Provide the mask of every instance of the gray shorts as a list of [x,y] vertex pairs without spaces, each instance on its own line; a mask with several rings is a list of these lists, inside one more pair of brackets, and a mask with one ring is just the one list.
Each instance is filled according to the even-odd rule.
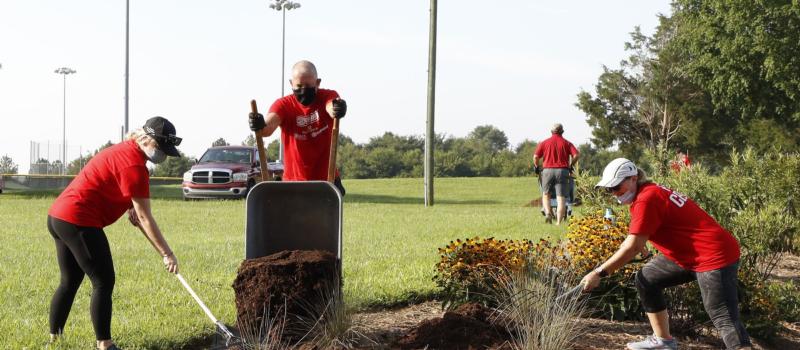
[[742,346],[751,344],[749,337],[739,315],[737,287],[737,280],[738,262],[719,269],[703,272],[694,272],[686,270],[662,255],[658,255],[644,265],[636,274],[635,282],[643,308],[646,312],[655,313],[667,309],[667,303],[663,289],[697,280],[698,282],[704,307],[708,315],[719,332],[728,349],[737,349]]
[[550,193],[555,186],[555,192],[557,197],[567,197],[569,194],[569,169],[565,168],[544,168],[541,173],[542,194]]

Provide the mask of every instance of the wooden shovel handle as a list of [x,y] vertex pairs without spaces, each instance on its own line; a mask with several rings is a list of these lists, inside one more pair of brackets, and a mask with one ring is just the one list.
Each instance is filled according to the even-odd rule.
[[[260,130],[255,132],[255,136],[259,158],[261,177],[261,181],[267,181],[271,180],[271,176],[268,171],[267,163],[268,163],[261,132]],[[257,109],[257,105],[255,100],[251,100],[251,109],[252,113],[258,113]]]
[[333,126],[332,130],[330,151],[327,177],[327,181],[333,183],[335,178],[337,151],[339,131],[339,118],[334,118]]

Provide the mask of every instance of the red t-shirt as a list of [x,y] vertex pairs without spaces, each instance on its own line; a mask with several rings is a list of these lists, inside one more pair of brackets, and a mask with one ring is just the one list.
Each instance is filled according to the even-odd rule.
[[665,187],[651,183],[642,186],[630,208],[631,216],[630,235],[649,235],[648,240],[665,256],[687,270],[702,272],[718,269],[736,262],[740,256],[739,244],[733,235],[720,226],[716,221],[688,197]]
[[101,228],[112,224],[132,206],[131,198],[149,198],[149,175],[146,165],[146,157],[134,140],[128,140],[104,149],[93,157],[54,202],[47,213],[51,216],[76,225]]
[[281,119],[281,135],[284,147],[284,170],[283,179],[290,181],[327,180],[327,176],[333,120],[325,108],[328,102],[340,96],[335,90],[319,89],[314,102],[308,106],[301,105],[294,95],[288,95],[276,100],[270,108],[269,112],[278,114]]
[[552,134],[552,136],[538,144],[534,154],[536,156],[543,159],[543,168],[569,168],[569,157],[570,155],[574,156],[578,154],[578,151],[571,142],[568,141],[558,134]]

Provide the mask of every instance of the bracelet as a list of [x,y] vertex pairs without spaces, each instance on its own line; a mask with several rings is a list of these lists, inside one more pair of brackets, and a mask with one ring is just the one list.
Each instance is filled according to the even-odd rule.
[[162,252],[162,257],[167,258],[165,257],[173,256],[174,254],[171,250],[169,253],[163,254]]
[[602,278],[607,277],[609,273],[600,267],[597,268],[593,271],[597,273],[598,273],[599,277]]

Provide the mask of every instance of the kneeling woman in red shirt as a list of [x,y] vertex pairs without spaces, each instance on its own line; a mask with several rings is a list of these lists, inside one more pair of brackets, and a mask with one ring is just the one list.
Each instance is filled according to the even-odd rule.
[[161,163],[168,156],[180,156],[175,146],[180,144],[181,138],[176,137],[174,124],[161,117],[153,117],[147,121],[143,127],[130,133],[126,141],[107,148],[96,154],[55,201],[49,210],[47,223],[49,231],[55,241],[58,262],[61,275],[60,283],[52,298],[49,318],[51,341],[55,341],[62,333],[76,293],[85,275],[89,277],[93,287],[90,309],[91,318],[99,349],[117,349],[111,337],[112,293],[115,281],[115,274],[109,244],[103,229],[117,220],[128,210],[131,224],[138,226],[162,258],[166,269],[172,273],[178,273],[178,262],[162,234],[151,212],[149,196],[149,174],[145,162]]
[[696,280],[700,288],[704,306],[728,349],[749,349],[751,345],[748,335],[739,317],[737,294],[737,273],[740,255],[739,245],[735,237],[723,228],[708,214],[690,199],[684,195],[647,180],[646,175],[629,160],[618,158],[609,163],[604,170],[602,180],[595,186],[604,188],[616,197],[620,204],[630,204],[631,221],[628,236],[614,255],[596,269],[585,276],[582,281],[585,293],[598,286],[601,278],[620,268],[638,253],[647,254],[646,244],[648,240],[661,253],[646,264],[636,275],[635,279],[640,299],[649,319],[654,334],[639,342],[627,343],[627,349],[677,349],[677,341],[670,336],[664,289]]

